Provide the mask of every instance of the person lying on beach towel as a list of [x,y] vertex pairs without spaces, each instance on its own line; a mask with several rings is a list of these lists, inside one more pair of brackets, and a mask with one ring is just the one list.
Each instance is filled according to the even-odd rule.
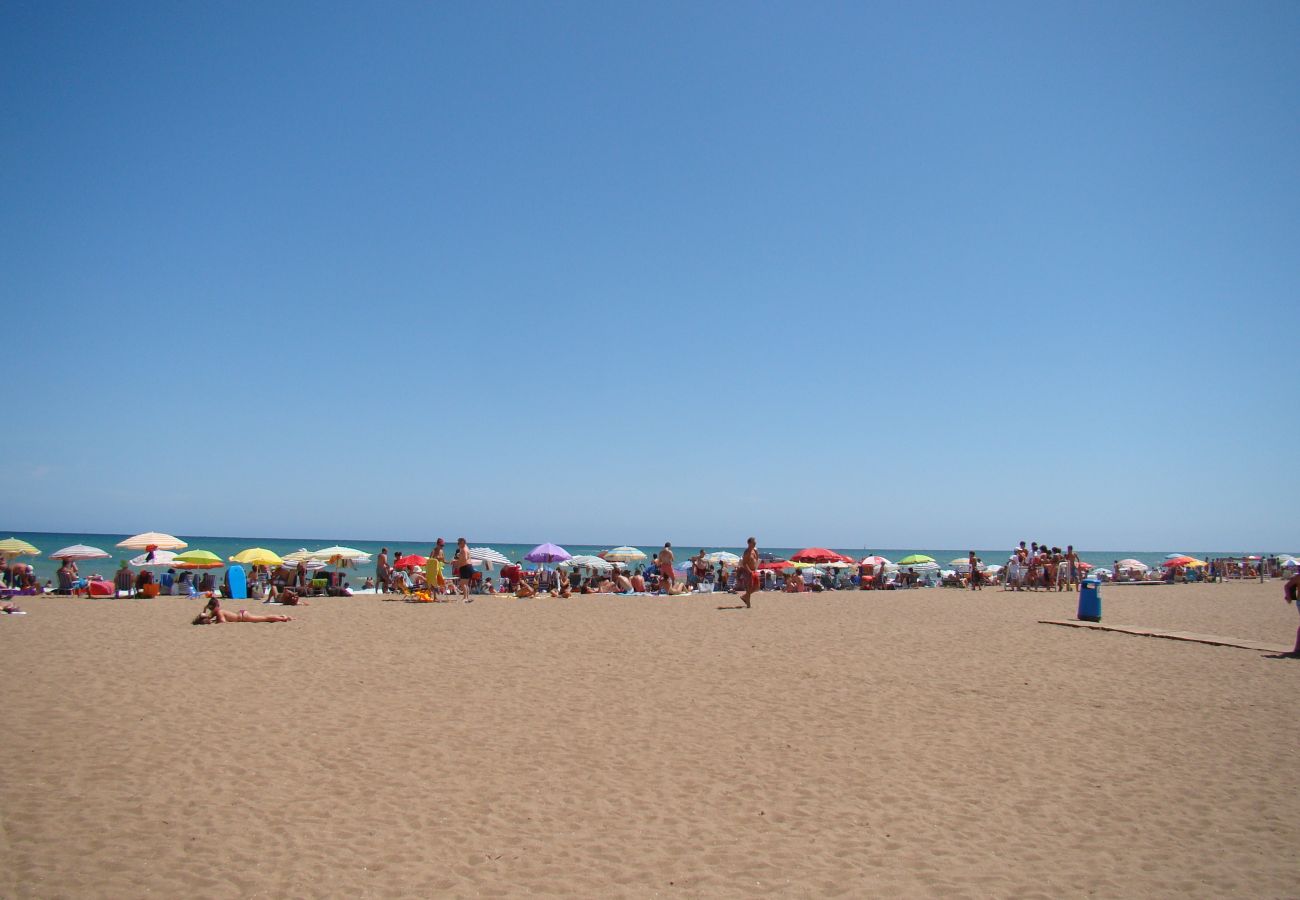
[[287,622],[292,621],[292,617],[285,615],[259,615],[251,614],[244,610],[232,613],[222,609],[218,598],[213,596],[200,614],[193,620],[193,624],[198,625],[241,622],[262,623]]

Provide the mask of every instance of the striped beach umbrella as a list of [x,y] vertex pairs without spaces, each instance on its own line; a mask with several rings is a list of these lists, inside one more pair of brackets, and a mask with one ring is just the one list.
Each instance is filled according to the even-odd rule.
[[605,560],[612,562],[637,562],[645,560],[648,556],[644,552],[636,548],[628,546],[622,546],[611,549],[600,554]]
[[39,549],[27,542],[15,537],[11,537],[0,541],[0,556],[8,557],[12,557],[24,555],[39,555]]
[[478,547],[476,548],[470,548],[469,553],[472,561],[476,564],[492,564],[504,566],[512,563],[507,557],[490,547]]
[[587,567],[599,571],[604,571],[612,568],[612,563],[597,556],[585,555],[572,556],[560,564],[570,567]]
[[62,560],[77,561],[110,557],[109,553],[99,548],[82,544],[78,544],[63,548],[51,554],[49,558]]
[[144,550],[160,549],[165,550],[182,550],[188,547],[187,543],[169,534],[157,532],[147,532],[132,536],[118,543],[117,547],[125,549]]

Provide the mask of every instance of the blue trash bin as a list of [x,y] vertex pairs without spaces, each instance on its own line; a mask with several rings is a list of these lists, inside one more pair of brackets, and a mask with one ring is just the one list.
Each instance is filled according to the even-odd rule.
[[1090,578],[1083,581],[1080,592],[1078,605],[1077,618],[1082,621],[1099,622],[1101,618],[1100,580]]

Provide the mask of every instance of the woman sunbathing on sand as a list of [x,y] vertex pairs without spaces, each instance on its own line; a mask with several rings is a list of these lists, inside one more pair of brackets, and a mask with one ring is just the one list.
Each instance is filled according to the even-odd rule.
[[220,608],[219,599],[214,596],[209,601],[202,612],[192,621],[196,625],[243,622],[260,623],[286,622],[292,621],[292,617],[285,615],[260,615],[250,614],[245,609],[233,614]]

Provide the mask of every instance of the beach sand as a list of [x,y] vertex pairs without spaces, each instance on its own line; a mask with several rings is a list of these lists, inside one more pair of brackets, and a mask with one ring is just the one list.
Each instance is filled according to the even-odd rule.
[[[470,605],[389,603],[375,597],[318,600],[288,625],[189,626],[201,602],[23,598],[26,617],[0,617],[4,701],[0,706],[0,897],[563,896],[1296,896],[1300,868],[1299,663],[1254,651],[1040,625],[1038,619],[1074,617],[1074,594],[935,591],[757,596],[753,611],[719,610],[735,597],[542,599],[482,598]],[[1103,588],[1104,621],[1292,644],[1299,619],[1277,583]]]

